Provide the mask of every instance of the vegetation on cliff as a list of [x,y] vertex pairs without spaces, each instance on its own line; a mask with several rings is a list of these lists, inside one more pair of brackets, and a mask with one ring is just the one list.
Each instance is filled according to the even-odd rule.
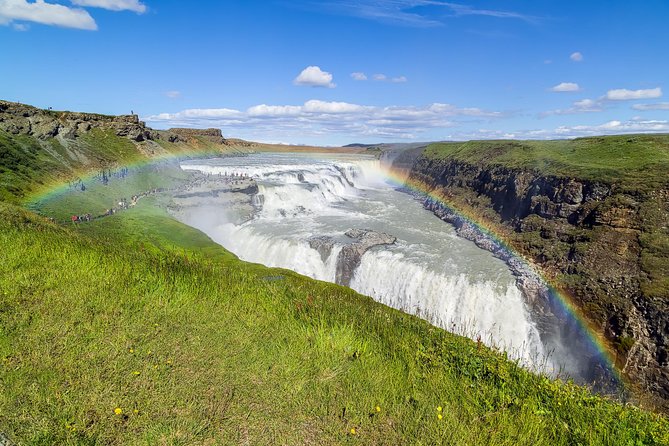
[[[44,151],[53,140],[6,132],[0,143],[0,155],[11,151],[14,164],[0,172],[7,196],[0,205],[0,433],[21,444],[534,444],[669,444],[669,423],[666,418],[591,394],[585,389],[528,372],[494,350],[377,303],[346,288],[306,278],[291,272],[242,262],[196,230],[169,218],[161,194],[148,196],[130,210],[82,224],[56,224],[13,203],[40,189],[37,179],[61,180],[96,171],[107,161],[119,167],[130,160],[151,158],[141,143],[107,130],[90,130],[79,136],[94,153],[77,163],[70,149],[62,159]],[[153,187],[171,187],[184,178],[171,163],[131,171],[129,176],[91,184],[84,191],[74,188],[51,200],[33,204],[34,208],[57,217],[103,208],[108,201]],[[189,152],[193,146],[167,141],[165,150]]]
[[492,226],[517,250],[538,264],[557,285],[575,297],[581,308],[609,339],[618,352],[618,364],[632,380],[666,403],[669,396],[669,261],[669,135],[624,135],[557,141],[474,141],[462,143],[442,143],[430,145],[416,163],[412,175],[438,192],[450,203]]

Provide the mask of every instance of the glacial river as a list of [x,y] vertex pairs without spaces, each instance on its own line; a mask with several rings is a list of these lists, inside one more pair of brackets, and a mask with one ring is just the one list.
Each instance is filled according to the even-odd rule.
[[[560,370],[577,379],[580,368],[566,348],[542,335],[527,303],[507,265],[472,243],[456,235],[453,228],[422,207],[421,203],[388,183],[378,160],[357,155],[334,155],[322,156],[295,154],[259,154],[249,156],[184,162],[181,168],[215,175],[229,173],[248,175],[258,181],[258,194],[253,197],[256,209],[251,219],[239,224],[238,210],[224,206],[195,206],[179,216],[184,222],[201,230],[243,260],[290,269],[316,279],[334,282],[339,250],[351,240],[343,234],[350,229],[369,229],[397,236],[396,244],[374,247],[363,254],[350,282],[350,287],[384,304],[419,316],[440,327],[475,339],[479,337],[487,344],[503,349],[526,366],[551,373]],[[327,256],[310,246],[311,238],[328,236],[336,242]]]

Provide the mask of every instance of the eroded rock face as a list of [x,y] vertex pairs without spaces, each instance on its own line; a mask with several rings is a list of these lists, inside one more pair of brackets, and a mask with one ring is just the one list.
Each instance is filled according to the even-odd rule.
[[[414,165],[411,174],[412,179],[422,182],[463,208],[472,210],[494,224],[506,227],[508,240],[514,248],[528,256],[547,274],[558,279],[560,285],[572,295],[589,318],[617,349],[619,365],[633,381],[660,399],[662,404],[669,408],[669,296],[652,290],[652,277],[643,264],[650,250],[642,244],[651,235],[669,227],[669,189],[643,193],[620,189],[616,185],[565,177],[543,176],[535,172],[498,166],[485,168],[454,160],[434,160],[421,156]],[[434,200],[425,199],[424,205],[442,218],[454,224],[461,235],[472,240],[481,247],[496,252],[498,246],[477,235],[476,228]]]
[[171,128],[166,131],[173,136],[172,137],[176,136],[176,139],[185,140],[191,138],[200,137],[215,143],[219,144],[223,144],[225,140],[220,129],[212,128],[204,129],[182,128]]
[[0,101],[0,129],[14,135],[25,134],[43,140],[59,136],[66,139],[73,139],[81,136],[95,128],[112,130],[115,134],[138,142],[160,138],[159,133],[147,127],[139,119],[137,115],[130,115],[112,116],[88,113],[44,110],[22,104],[4,101]]
[[336,274],[336,283],[347,286],[349,286],[355,270],[360,264],[361,258],[366,251],[375,246],[388,245],[395,243],[396,237],[388,234],[366,229],[351,229],[344,234],[352,240],[352,242],[343,246],[338,256]]

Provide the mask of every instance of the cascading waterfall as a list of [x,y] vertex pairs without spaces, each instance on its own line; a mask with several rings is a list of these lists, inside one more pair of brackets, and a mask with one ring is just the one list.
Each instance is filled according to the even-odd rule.
[[[466,240],[457,237],[449,226],[440,221],[409,196],[396,191],[384,182],[378,160],[331,156],[318,160],[294,154],[265,154],[236,158],[227,158],[182,165],[184,169],[196,170],[210,174],[239,174],[255,178],[259,191],[251,200],[258,210],[252,220],[235,226],[226,216],[226,208],[214,213],[208,208],[194,208],[179,216],[184,222],[198,228],[244,260],[290,269],[316,279],[334,282],[338,263],[342,261],[342,247],[355,241],[343,234],[350,229],[364,229],[391,234],[398,238],[395,244],[374,246],[361,252],[350,283],[350,287],[387,305],[422,317],[435,325],[504,349],[528,367],[539,367],[548,372],[557,369],[566,358],[546,357],[548,349],[542,342],[540,334],[514,278],[504,263]],[[320,240],[318,249],[313,243],[314,237]]]

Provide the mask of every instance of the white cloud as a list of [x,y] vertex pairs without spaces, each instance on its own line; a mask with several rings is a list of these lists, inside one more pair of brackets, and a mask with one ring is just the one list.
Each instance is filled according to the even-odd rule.
[[171,99],[175,99],[181,97],[181,92],[176,90],[171,90],[164,93],[165,95],[166,96]]
[[328,114],[351,113],[360,112],[370,108],[359,105],[343,102],[328,102],[317,100],[309,100],[304,104],[303,111],[309,113],[324,113]]
[[583,56],[582,53],[578,52],[575,52],[570,55],[570,59],[575,62],[580,62],[583,60]]
[[660,103],[638,104],[634,104],[632,107],[633,109],[641,111],[664,110],[669,110],[669,102],[658,102]]
[[586,113],[600,112],[604,110],[603,103],[601,99],[596,100],[590,99],[585,99],[573,102],[572,107],[564,109],[559,109],[543,112],[539,114],[539,117],[543,117],[555,115],[564,115]]
[[352,138],[365,136],[396,139],[413,138],[431,129],[457,126],[461,119],[492,119],[504,117],[504,113],[476,108],[462,108],[449,104],[435,103],[420,107],[412,106],[398,106],[378,107],[342,102],[332,102],[317,100],[310,100],[301,105],[272,105],[262,104],[253,106],[244,111],[221,108],[217,109],[190,109],[175,113],[163,113],[142,118],[161,127],[179,126],[194,127],[216,127],[227,128],[226,133],[258,139],[272,136],[283,139],[300,138],[304,135],[338,135]]
[[13,23],[12,26],[16,31],[22,31],[20,32],[28,31],[30,27],[29,26],[29,25],[21,23]]
[[263,104],[248,108],[247,112],[248,116],[255,117],[272,117],[295,116],[299,115],[303,109],[299,106],[293,106],[289,105],[279,106],[274,106]]
[[367,76],[362,72],[355,72],[351,73],[351,78],[357,81],[363,81],[367,80]]
[[129,10],[140,14],[146,12],[147,7],[138,0],[69,0],[76,5],[86,7],[95,7],[115,11]]
[[637,90],[619,89],[609,90],[605,97],[607,100],[614,101],[628,100],[647,99],[653,99],[658,98],[662,96],[662,91],[660,87],[650,89],[641,89]]
[[568,82],[563,82],[561,83],[556,85],[550,89],[551,91],[556,92],[577,92],[581,90],[580,86],[576,83]]
[[48,25],[87,30],[97,30],[97,24],[87,11],[77,8],[72,8],[59,4],[47,3],[41,0],[29,4],[26,0],[0,0],[0,24],[8,24],[15,20],[33,22]]
[[615,120],[608,121],[598,125],[587,126],[589,125],[561,126],[551,129],[544,129],[526,130],[511,132],[496,130],[481,129],[471,132],[456,132],[449,136],[449,139],[459,140],[480,139],[561,139],[590,136],[620,134],[649,133],[664,133],[669,132],[669,121],[665,120],[652,120],[633,119],[625,121]]
[[320,67],[316,66],[307,66],[294,80],[294,84],[307,86],[333,88],[337,85],[332,82],[333,78],[332,74],[328,72],[322,71]]
[[372,76],[373,80],[375,81],[382,82],[403,83],[408,81],[408,79],[404,76],[402,76],[390,77],[382,73],[377,73]]

